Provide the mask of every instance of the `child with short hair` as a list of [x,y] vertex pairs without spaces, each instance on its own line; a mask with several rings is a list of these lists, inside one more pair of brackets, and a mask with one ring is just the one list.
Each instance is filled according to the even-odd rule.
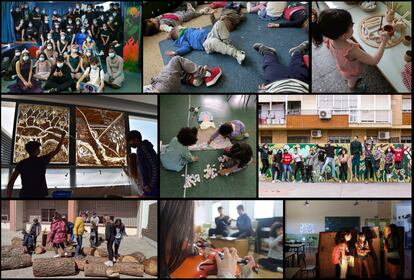
[[212,142],[220,135],[224,137],[228,138],[232,141],[240,141],[248,137],[249,137],[249,135],[246,131],[246,129],[245,125],[242,121],[238,120],[233,120],[225,123],[220,126],[218,130],[211,136],[208,142],[209,145]]
[[384,162],[384,168],[386,176],[386,182],[390,182],[390,181],[392,177],[392,169],[394,162],[394,154],[389,146],[386,151]]
[[200,157],[196,156],[192,156],[191,152],[189,151],[188,147],[195,144],[197,142],[198,138],[197,139],[198,129],[195,127],[192,128],[188,127],[183,127],[179,132],[176,137],[172,138],[168,145],[166,147],[161,153],[160,160],[164,168],[168,170],[179,172],[183,169],[186,164],[198,161]]
[[[389,37],[387,32],[383,32],[380,38],[381,42],[376,53],[372,56],[362,50],[358,44],[351,40],[354,23],[351,15],[348,11],[341,9],[327,9],[322,11],[316,21],[312,23],[312,35],[314,43],[318,47],[325,41],[328,48],[335,59],[338,70],[347,81],[350,90],[362,92],[366,90],[366,85],[360,83],[362,71],[365,64],[372,65],[377,65],[383,56],[384,50]],[[323,40],[325,36],[327,40]]]

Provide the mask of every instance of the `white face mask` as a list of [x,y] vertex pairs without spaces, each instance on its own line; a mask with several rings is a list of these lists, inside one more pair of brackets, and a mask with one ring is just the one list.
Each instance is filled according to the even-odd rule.
[[57,65],[59,68],[63,67],[63,63],[57,63]]
[[65,40],[65,36],[61,36],[60,38],[63,42]]
[[52,13],[55,15],[58,13],[55,11]]
[[94,71],[95,70],[97,69],[97,65],[91,65],[91,67]]
[[31,27],[34,25],[30,24],[27,26]]
[[88,52],[87,54],[86,52],[86,56],[90,57],[91,55],[92,54]]
[[87,42],[91,42],[91,38],[87,38],[86,40]]
[[113,52],[109,53],[109,55],[112,59],[115,55],[115,53],[111,53]]
[[46,59],[44,57],[40,57],[39,60],[40,61],[42,62]]
[[47,24],[48,24],[48,20],[43,21]]
[[47,46],[47,49],[50,50],[52,49],[52,46]]
[[29,59],[29,56],[23,56],[23,60],[26,61],[30,60]]
[[69,20],[68,23],[71,24],[72,22],[72,20]]
[[71,31],[70,27],[69,29],[67,29],[68,32],[72,32]]
[[21,54],[22,53],[18,52],[14,54],[17,56],[20,56]]

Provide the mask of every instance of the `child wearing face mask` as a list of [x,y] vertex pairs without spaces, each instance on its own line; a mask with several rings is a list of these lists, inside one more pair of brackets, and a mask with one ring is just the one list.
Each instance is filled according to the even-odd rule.
[[62,55],[67,54],[68,42],[66,36],[67,35],[63,32],[61,32],[60,35],[60,39],[61,40],[57,41],[57,51],[59,55]]
[[122,84],[124,80],[123,61],[122,57],[116,54],[114,48],[110,47],[108,51],[108,56],[106,59],[107,72],[104,77],[105,83],[111,87],[117,89],[122,87]]
[[39,7],[35,7],[35,8],[32,15],[32,20],[34,27],[38,30],[39,30],[41,23],[41,14],[40,9]]
[[25,24],[24,23],[24,19],[22,18],[18,20],[20,21],[16,21],[15,24],[15,31],[14,29],[15,36],[15,40],[17,41],[21,41],[23,40]]
[[60,38],[61,28],[60,29],[60,24],[59,22],[55,22],[53,25],[52,38],[55,42],[58,42]]
[[92,37],[88,34],[85,41],[83,42],[82,47],[82,51],[84,52],[89,49],[90,49],[94,52],[91,54],[96,55],[97,51],[97,48],[95,42]]
[[100,32],[100,43],[102,46],[102,51],[103,49],[106,54],[109,47],[110,43],[111,32],[109,28],[107,23],[103,23],[102,28],[102,29]]
[[16,64],[19,60],[20,58],[21,52],[19,49],[15,49],[15,53],[13,58],[12,58],[9,66],[5,74],[5,78],[3,78],[7,81],[14,80],[16,77]]
[[8,86],[10,93],[42,93],[43,91],[41,87],[39,82],[32,79],[32,71],[33,67],[28,50],[24,50],[21,55],[19,60],[16,64],[16,69],[17,79],[16,83]]
[[88,49],[84,51],[81,57],[81,68],[83,74],[90,65],[90,60],[93,56],[93,51],[90,49]]
[[84,42],[85,42],[88,35],[86,28],[83,26],[81,26],[78,33],[76,34],[74,42],[79,46],[82,47]]
[[390,147],[388,147],[386,151],[384,162],[384,168],[386,176],[386,182],[390,182],[392,177],[392,168],[394,164],[394,154]]
[[[90,60],[90,67],[87,68],[82,76],[78,81],[76,85],[76,89],[80,91],[81,92],[99,93],[103,92],[104,84],[104,71],[98,66],[99,62],[99,61],[96,57],[92,57]],[[87,79],[88,81],[86,82],[82,82]]]
[[[44,45],[46,41],[47,40],[48,40],[52,39],[50,31],[51,30],[49,25],[49,21],[47,17],[45,17],[45,18],[41,23],[39,30],[40,40],[42,45]],[[48,37],[49,33],[50,35],[50,39]]]
[[341,9],[328,9],[322,11],[316,21],[312,23],[312,35],[314,43],[318,47],[325,41],[326,45],[330,50],[332,55],[336,61],[337,68],[343,77],[347,80],[349,89],[352,91],[364,92],[367,86],[359,81],[365,64],[372,65],[377,65],[383,56],[384,50],[389,37],[387,32],[382,33],[380,40],[381,42],[375,55],[371,56],[360,48],[359,45],[350,39],[353,33],[353,27],[354,23],[351,15],[348,11]]
[[66,58],[66,63],[69,67],[71,71],[71,77],[77,80],[78,79],[82,76],[81,61],[81,57],[78,52],[78,46],[74,45],[71,45],[70,50],[70,56],[69,54]]
[[37,40],[38,32],[37,28],[34,25],[32,21],[29,21],[29,22],[25,30],[24,29],[25,40],[31,41],[35,41]]
[[348,163],[349,157],[345,148],[342,148],[340,151],[338,159],[339,161],[339,181],[341,184],[344,180],[345,183],[348,183],[347,177],[348,171]]
[[51,69],[52,65],[51,64],[47,59],[46,54],[43,52],[41,52],[38,57],[38,59],[36,63],[35,64],[35,73],[33,76],[35,79],[40,80],[47,80],[50,74]]
[[58,55],[58,54],[55,50],[54,44],[52,42],[48,42],[47,44],[46,42],[46,49],[44,51],[48,60],[50,61],[52,65],[55,65],[56,63],[56,59]]
[[44,87],[45,89],[49,89],[49,93],[58,93],[67,90],[71,92],[74,88],[74,82],[71,76],[71,72],[68,66],[64,62],[64,58],[61,54],[57,58],[57,62],[55,66],[52,67],[50,76],[48,78]]

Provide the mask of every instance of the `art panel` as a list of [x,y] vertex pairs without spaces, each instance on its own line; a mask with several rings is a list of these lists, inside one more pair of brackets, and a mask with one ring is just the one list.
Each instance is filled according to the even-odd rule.
[[125,124],[124,113],[120,112],[94,108],[84,107],[76,107],[76,166],[89,166],[112,167],[121,166],[126,164],[126,147]]
[[[14,150],[13,163],[16,163],[28,157],[25,146],[29,141],[38,141],[42,146],[41,151],[41,155],[44,155],[54,150],[59,142],[63,130],[68,136],[69,132],[70,111],[68,107],[47,105],[30,104],[20,103],[18,107],[15,134]],[[68,142],[63,145],[61,151],[52,159],[51,163],[60,164],[65,164],[69,163],[69,145]]]

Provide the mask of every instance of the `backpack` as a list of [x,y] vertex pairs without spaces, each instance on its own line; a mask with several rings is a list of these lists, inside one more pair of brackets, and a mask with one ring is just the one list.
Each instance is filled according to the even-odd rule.
[[331,258],[332,264],[338,264],[340,263],[341,255],[341,244],[339,244],[335,246],[332,252],[332,254]]

